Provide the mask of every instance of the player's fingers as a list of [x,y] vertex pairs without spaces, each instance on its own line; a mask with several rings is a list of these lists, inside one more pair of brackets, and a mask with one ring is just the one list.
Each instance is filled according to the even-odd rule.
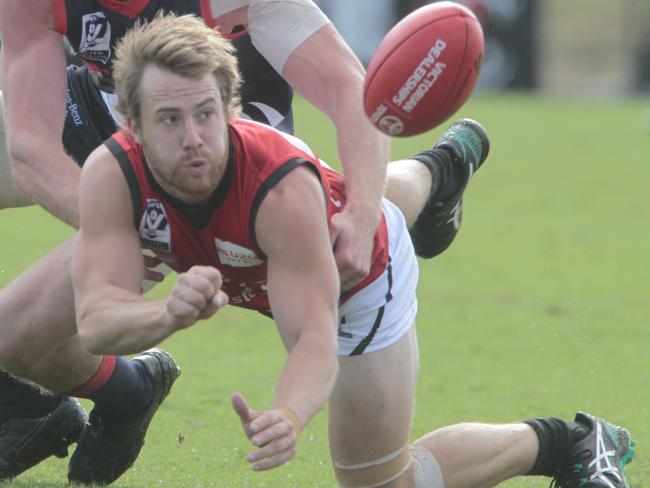
[[353,270],[341,275],[341,291],[348,291],[362,281],[367,275],[367,273],[363,271]]
[[143,278],[146,280],[156,282],[162,282],[164,280],[165,274],[156,271],[148,268],[145,268]]
[[341,285],[341,290],[345,291],[350,289],[361,281],[368,273],[365,267],[359,262],[355,261],[348,256],[350,255],[335,254],[335,258],[339,272],[339,277]]
[[199,315],[199,309],[184,301],[171,296],[166,300],[166,306],[168,311],[173,318],[175,326],[187,327],[195,323]]
[[194,266],[187,272],[194,275],[201,276],[210,282],[216,290],[222,286],[222,278],[221,274],[218,269],[211,266]]
[[224,306],[228,303],[229,299],[228,295],[224,292],[220,290],[216,292],[216,293],[212,299],[212,305],[218,309]]
[[295,437],[292,435],[285,435],[275,439],[270,443],[247,456],[247,460],[252,463],[254,463],[269,458],[292,448],[295,446]]
[[201,311],[200,316],[201,319],[206,319],[211,317],[220,309],[227,304],[229,299],[227,294],[219,289],[212,298]]
[[242,395],[238,393],[234,393],[231,397],[231,403],[233,408],[239,417],[243,425],[247,426],[251,422],[252,418],[252,411],[248,405],[245,399]]
[[[284,464],[295,456],[295,442],[288,442],[283,439],[278,441],[277,449],[272,455],[266,456],[262,456],[259,461],[250,460],[250,456],[253,456],[256,452],[249,456],[249,461],[253,463],[252,468],[256,471],[261,471],[270,469]],[[263,451],[261,450],[257,452]]]
[[279,411],[275,410],[265,411],[251,422],[251,431],[253,435],[254,435],[263,431],[280,422],[286,421],[286,420]]
[[190,288],[198,290],[204,293],[211,293],[211,297],[218,287],[215,287],[213,281],[209,278],[200,273],[193,272],[194,268],[178,276],[177,283],[179,283]]
[[162,262],[158,257],[149,255],[147,254],[143,254],[143,258],[144,266],[147,268],[153,268],[157,266]]
[[337,241],[342,230],[340,223],[340,214],[336,214],[331,217],[329,226],[330,242],[332,247],[336,250]]
[[269,427],[261,431],[257,432],[251,437],[251,441],[255,446],[260,447],[265,446],[277,439],[291,435],[291,436],[295,437],[293,433],[294,430],[293,425],[289,420],[284,419],[273,424]]
[[[204,286],[194,284],[178,283],[172,288],[171,295],[172,297],[179,301],[184,302],[193,307],[199,312],[205,308],[208,302],[212,297]],[[209,283],[205,282],[205,286],[210,286]]]

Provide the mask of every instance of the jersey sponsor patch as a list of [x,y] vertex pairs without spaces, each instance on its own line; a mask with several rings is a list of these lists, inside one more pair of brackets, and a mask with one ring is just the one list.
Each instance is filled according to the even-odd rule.
[[147,199],[147,206],[140,223],[139,228],[139,234],[144,245],[152,249],[167,252],[171,252],[171,231],[168,219],[163,204],[159,201],[155,199]]
[[262,264],[263,262],[256,254],[253,250],[246,248],[234,243],[215,238],[215,244],[218,256],[222,264],[234,267],[253,267]]
[[111,55],[111,48],[110,44],[111,36],[111,26],[103,12],[96,12],[87,14],[82,17],[82,34],[80,42],[78,56],[86,60],[98,62],[107,63]]
[[82,116],[81,110],[79,106],[73,98],[69,87],[67,91],[66,104],[66,123],[68,127],[78,129],[84,127],[88,125]]

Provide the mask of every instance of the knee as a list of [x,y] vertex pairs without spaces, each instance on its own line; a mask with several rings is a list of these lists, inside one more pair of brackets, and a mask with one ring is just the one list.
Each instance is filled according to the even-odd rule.
[[410,470],[411,458],[408,446],[404,446],[403,448],[379,459],[374,460],[361,463],[349,464],[344,464],[334,460],[334,468],[338,483],[343,488],[378,487],[392,488],[406,486],[403,479]]
[[415,444],[410,446],[411,461],[410,472],[414,479],[412,486],[416,488],[444,488],[445,486],[441,468],[435,456],[427,449],[421,446]]
[[445,488],[443,476],[440,466],[433,453],[421,446],[413,444],[383,458],[365,463],[350,465],[344,465],[334,462],[336,476],[341,487],[346,488],[368,487],[395,488],[407,487],[420,488]]

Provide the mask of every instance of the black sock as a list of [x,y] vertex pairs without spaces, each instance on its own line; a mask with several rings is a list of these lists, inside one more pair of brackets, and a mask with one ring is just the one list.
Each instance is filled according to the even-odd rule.
[[573,422],[568,423],[561,419],[553,417],[546,417],[523,421],[533,428],[539,439],[539,450],[537,458],[533,467],[527,475],[541,475],[551,477],[555,477],[565,464],[572,444],[583,437],[588,433],[588,429],[580,424]]
[[459,190],[462,184],[463,176],[459,165],[453,164],[451,156],[446,150],[439,148],[432,149],[415,154],[412,158],[425,164],[431,173],[432,177],[432,186],[431,193],[433,200],[439,201],[447,199]]
[[57,407],[61,400],[61,395],[54,395],[40,390],[35,386],[19,380],[3,370],[0,370],[0,423],[12,418],[33,418],[40,417],[49,413]]
[[95,409],[105,422],[123,422],[131,419],[149,405],[153,394],[153,386],[149,377],[145,371],[145,367],[140,361],[130,360],[121,357],[111,356],[104,356],[102,363],[96,373],[82,386],[78,389],[69,393],[71,395],[90,399],[95,402]]

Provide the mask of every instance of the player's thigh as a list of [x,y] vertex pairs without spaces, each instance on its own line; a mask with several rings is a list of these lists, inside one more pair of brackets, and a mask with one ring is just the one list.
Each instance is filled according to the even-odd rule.
[[[405,448],[409,443],[418,366],[418,351],[416,334],[414,325],[408,333],[392,346],[376,352],[358,356],[339,357],[340,370],[336,385],[330,400],[330,449],[337,476],[341,482],[341,474],[355,477],[353,465],[385,465],[376,470],[377,475],[371,473],[369,477],[376,481],[375,475],[380,477],[396,475],[395,468],[384,462],[408,454]],[[366,474],[359,474],[365,478]]]
[[17,189],[11,171],[11,167],[4,117],[4,105],[2,92],[0,90],[0,209],[21,207],[33,204],[24,194]]
[[75,238],[71,238],[32,265],[0,291],[0,349],[4,358],[13,351],[27,361],[27,355],[37,355],[43,351],[48,351],[76,335],[74,296],[70,272],[70,262]]

